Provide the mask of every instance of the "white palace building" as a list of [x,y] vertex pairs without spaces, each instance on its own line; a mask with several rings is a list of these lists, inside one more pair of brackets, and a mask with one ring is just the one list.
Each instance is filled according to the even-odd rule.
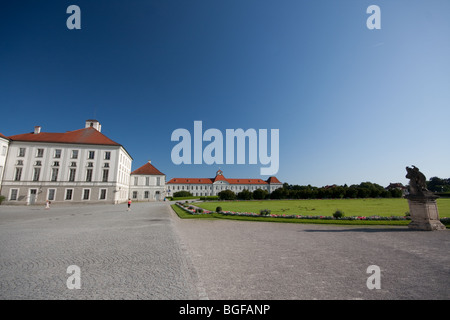
[[60,204],[101,203],[117,204],[125,202],[130,198],[134,201],[161,201],[177,191],[186,190],[197,196],[217,195],[221,190],[231,190],[237,193],[245,189],[252,191],[259,189],[266,190],[270,193],[283,186],[275,176],[266,180],[258,179],[226,179],[221,170],[217,171],[215,178],[174,178],[166,183],[166,176],[149,162],[131,172],[133,158],[122,145],[101,134],[101,124],[96,120],[86,120],[84,128],[62,133],[42,132],[40,126],[36,126],[33,132],[9,136],[0,135],[0,195],[4,197],[3,203],[7,205],[42,205],[49,201]]
[[[41,132],[41,126],[34,127],[34,132],[15,135],[7,137],[0,133],[0,194],[5,197],[3,204],[44,204],[47,200],[58,203],[119,203],[124,202],[131,198],[144,201],[160,200],[165,190],[165,175],[149,164],[142,167],[131,173],[132,158],[124,147],[101,133],[101,124],[96,120],[87,120],[84,128],[77,130],[60,133]],[[155,170],[148,170],[148,165]]]
[[267,190],[270,193],[277,189],[282,187],[282,183],[275,177],[271,177],[267,180],[242,178],[234,179],[225,178],[222,171],[218,170],[214,178],[174,178],[167,182],[168,190],[168,195],[170,196],[179,191],[188,191],[194,196],[216,196],[220,191],[227,190],[231,190],[237,194],[245,189],[252,192],[257,189]]

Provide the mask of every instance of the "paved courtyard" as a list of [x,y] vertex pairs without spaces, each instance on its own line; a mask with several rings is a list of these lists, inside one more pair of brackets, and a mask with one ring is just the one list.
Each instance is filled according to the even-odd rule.
[[[131,212],[126,212],[126,205],[53,206],[49,211],[39,207],[0,206],[0,299],[265,299],[450,299],[450,231],[428,232],[411,231],[404,227],[362,227],[211,220],[179,220],[167,203],[133,203]],[[66,270],[71,264],[80,267],[81,289],[68,289],[66,283],[70,275]],[[371,265],[379,266],[381,289],[368,289],[366,283],[369,276],[366,269]]]

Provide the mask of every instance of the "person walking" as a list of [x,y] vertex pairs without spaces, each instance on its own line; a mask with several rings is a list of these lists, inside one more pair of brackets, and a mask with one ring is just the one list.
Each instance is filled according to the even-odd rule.
[[52,203],[48,200],[47,199],[45,209],[50,209],[50,204]]
[[130,205],[131,207],[131,201],[132,203],[131,199],[128,199],[128,207],[127,211],[130,211],[131,210]]

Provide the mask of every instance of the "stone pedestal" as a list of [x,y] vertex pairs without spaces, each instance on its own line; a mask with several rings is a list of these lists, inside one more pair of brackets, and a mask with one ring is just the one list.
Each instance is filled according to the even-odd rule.
[[438,230],[444,230],[447,228],[440,222],[439,217],[438,210],[436,201],[437,197],[433,195],[426,195],[420,196],[414,195],[409,195],[404,198],[407,198],[410,210],[411,222],[408,226],[410,229],[417,230],[431,231]]

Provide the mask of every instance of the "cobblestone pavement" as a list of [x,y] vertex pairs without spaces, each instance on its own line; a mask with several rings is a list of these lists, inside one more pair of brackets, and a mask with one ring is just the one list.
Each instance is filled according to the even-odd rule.
[[[203,287],[209,299],[261,299],[265,300],[294,299],[368,299],[372,300],[393,299],[450,299],[450,230],[430,232],[410,230],[406,227],[372,226],[374,227],[277,223],[221,220],[182,220],[175,223],[187,246]],[[380,268],[380,289],[367,289],[367,280],[374,272],[367,273],[367,268],[373,264]]]
[[[132,203],[132,211],[126,212],[126,205],[101,205],[53,207],[49,210],[39,207],[26,207],[0,206],[0,299],[200,299],[195,271],[173,228],[170,209],[166,203]],[[71,274],[66,273],[69,265],[77,265],[80,269],[81,289],[68,289],[66,283]]]
[[[49,210],[39,207],[0,206],[0,299],[209,299],[369,299],[450,299],[450,230],[431,232],[411,231],[404,227],[376,227],[294,224],[217,220],[180,220],[166,203],[133,203],[131,212],[126,212],[126,205],[101,205],[54,207]],[[369,276],[367,269],[372,264],[381,268],[381,289],[368,290],[366,283]],[[71,265],[78,265],[81,271],[81,289],[67,289],[66,282],[70,275],[66,268]]]

